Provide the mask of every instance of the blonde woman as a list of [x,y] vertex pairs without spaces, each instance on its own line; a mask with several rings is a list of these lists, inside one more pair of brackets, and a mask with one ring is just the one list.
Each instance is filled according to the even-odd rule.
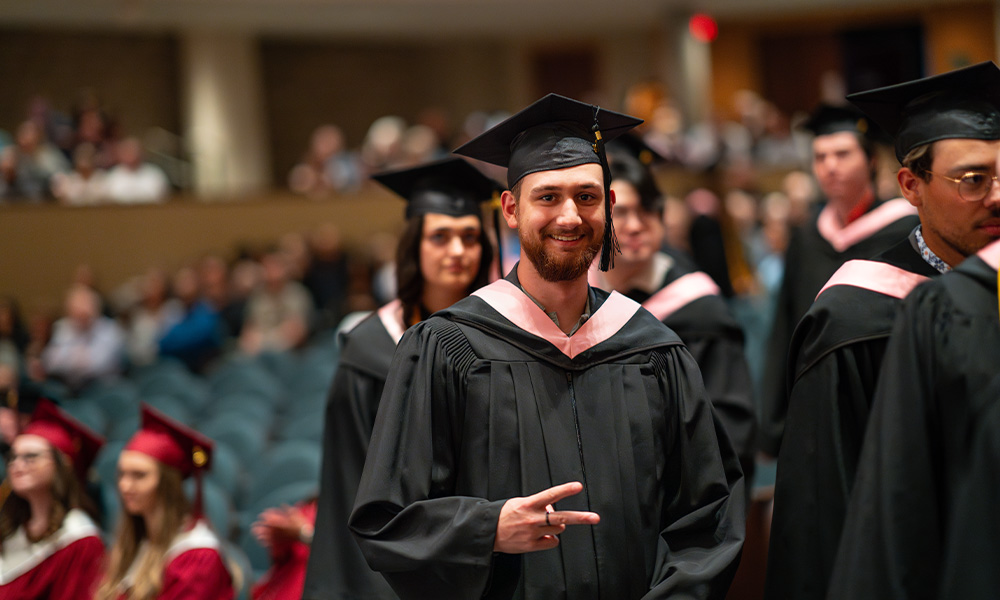
[[186,477],[208,468],[212,446],[210,440],[143,405],[142,427],[124,448],[120,457],[118,487],[124,514],[111,553],[107,575],[96,596],[103,600],[231,600],[234,596],[233,576],[221,553],[219,539],[201,517],[200,494],[192,507],[183,492],[182,483]]
[[83,492],[82,480],[104,440],[47,401],[41,400],[27,427],[13,440],[7,460],[8,478],[1,493],[9,493],[0,510],[0,600],[90,600],[100,578],[104,552],[99,529],[84,509],[91,504]]

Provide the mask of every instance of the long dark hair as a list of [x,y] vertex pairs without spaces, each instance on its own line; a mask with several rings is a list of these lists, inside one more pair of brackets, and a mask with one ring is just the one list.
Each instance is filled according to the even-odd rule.
[[[50,443],[49,447],[55,466],[55,472],[51,486],[52,500],[47,529],[37,541],[45,539],[60,529],[68,512],[73,509],[79,508],[84,510],[93,517],[95,511],[93,504],[83,490],[68,459]],[[26,524],[32,516],[29,502],[12,491],[0,509],[0,540],[6,540],[21,526]]]
[[[404,320],[409,324],[410,317],[420,308],[424,284],[424,280],[420,266],[420,246],[423,234],[424,215],[416,215],[408,220],[399,242],[396,255],[396,273],[397,295],[402,304]],[[480,230],[479,241],[481,248],[481,256],[477,274],[466,293],[468,294],[487,284],[493,257],[493,249],[480,216]]]

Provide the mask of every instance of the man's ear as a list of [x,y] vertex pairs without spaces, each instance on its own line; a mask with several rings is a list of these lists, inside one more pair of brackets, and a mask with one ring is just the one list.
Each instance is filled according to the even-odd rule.
[[517,218],[517,200],[511,191],[507,190],[501,194],[501,209],[505,220],[509,228],[516,229],[518,225]]
[[897,174],[897,180],[902,194],[910,204],[917,208],[922,208],[923,185],[925,182],[907,167],[902,167]]

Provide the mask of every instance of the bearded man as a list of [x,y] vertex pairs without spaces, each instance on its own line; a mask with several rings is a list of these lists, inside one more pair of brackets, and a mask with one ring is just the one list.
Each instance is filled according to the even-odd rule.
[[634,127],[639,120],[551,94],[466,144],[457,153],[508,167],[508,187],[501,199],[505,223],[519,232],[521,259],[508,276],[409,329],[397,347],[380,406],[350,526],[370,566],[382,574],[401,598],[565,598],[570,599],[723,598],[729,586],[744,542],[744,492],[739,460],[707,397],[697,366],[677,335],[631,299],[589,287],[586,272],[599,251],[605,271],[613,258],[612,195],[604,142]]

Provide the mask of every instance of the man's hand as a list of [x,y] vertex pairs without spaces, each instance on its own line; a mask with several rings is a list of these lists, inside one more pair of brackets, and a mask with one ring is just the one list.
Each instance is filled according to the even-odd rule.
[[598,513],[579,511],[554,511],[553,505],[560,500],[579,493],[584,489],[580,482],[570,482],[547,489],[528,497],[510,498],[501,508],[493,551],[511,554],[517,554],[549,549],[559,545],[558,535],[564,531],[567,525],[596,525],[600,520]]

